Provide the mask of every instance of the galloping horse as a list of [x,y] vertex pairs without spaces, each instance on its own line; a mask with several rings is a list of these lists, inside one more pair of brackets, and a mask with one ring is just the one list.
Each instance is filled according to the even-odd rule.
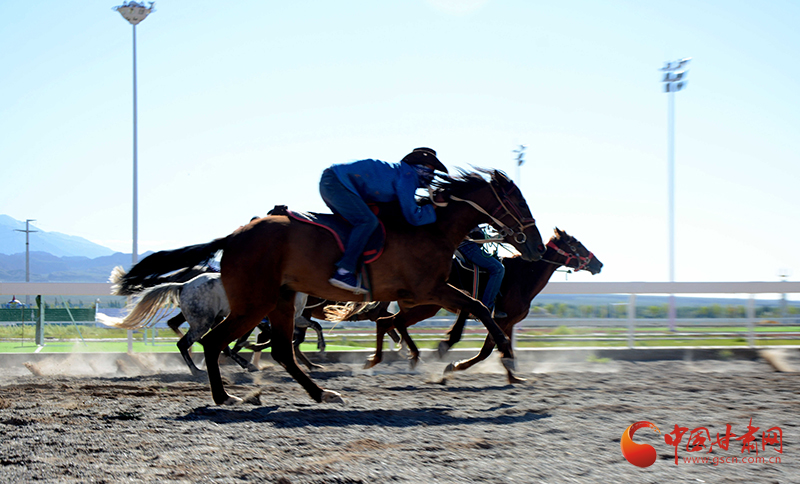
[[[506,337],[511,337],[513,326],[527,316],[532,299],[544,288],[555,271],[563,265],[575,270],[587,270],[593,274],[599,273],[603,264],[575,238],[556,228],[555,234],[548,243],[545,257],[535,262],[527,261],[517,256],[502,259],[506,270],[497,304],[508,315],[503,318],[496,318]],[[370,368],[380,362],[382,358],[383,334],[393,327],[401,333],[408,348],[411,365],[415,366],[419,358],[419,350],[409,336],[405,328],[435,315],[442,307],[434,305],[420,305],[376,321],[376,352],[368,358],[365,368]],[[442,357],[461,337],[468,313],[461,311],[455,323],[448,332],[448,339],[440,342],[437,350]],[[495,342],[488,334],[479,354],[472,358],[449,365],[445,372],[464,370],[487,358],[493,349]],[[472,286],[472,271],[465,270],[454,260],[449,282],[456,287],[467,290]],[[525,380],[514,376],[511,368],[506,366],[509,384]],[[340,312],[339,317],[349,317],[348,312]],[[353,310],[357,310],[359,306],[354,306]]]
[[[212,397],[216,404],[231,404],[241,402],[240,398],[228,394],[224,388],[217,359],[223,347],[253,328],[266,315],[272,323],[272,355],[316,402],[344,402],[338,393],[321,388],[297,366],[293,355],[294,297],[298,291],[334,301],[354,301],[362,298],[352,293],[332,286],[327,282],[341,253],[333,236],[326,229],[291,219],[284,215],[272,215],[254,221],[226,236],[207,243],[151,254],[133,267],[122,282],[122,286],[141,284],[143,280],[194,265],[222,249],[221,273],[231,310],[230,315],[202,338]],[[492,335],[506,363],[513,364],[513,356],[509,340],[481,303],[447,284],[452,255],[458,245],[471,229],[482,223],[489,223],[528,260],[539,260],[546,249],[523,195],[510,179],[499,171],[481,171],[440,178],[436,183],[437,200],[446,200],[446,206],[436,207],[436,223],[415,227],[401,220],[384,220],[386,235],[383,254],[367,267],[370,292],[375,301],[397,301],[401,308],[411,308],[418,305],[435,304],[453,311],[464,311],[477,316]],[[482,173],[492,175],[487,181]]]

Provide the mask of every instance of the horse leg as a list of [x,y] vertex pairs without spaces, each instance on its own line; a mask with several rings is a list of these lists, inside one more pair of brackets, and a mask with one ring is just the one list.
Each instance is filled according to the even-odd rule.
[[208,313],[198,312],[189,310],[191,317],[187,320],[183,312],[180,314],[181,318],[178,325],[185,321],[189,324],[189,328],[185,335],[178,341],[177,346],[183,357],[193,376],[197,376],[205,373],[196,366],[191,356],[191,349],[195,342],[200,341],[202,336],[213,324],[214,320],[212,315]]
[[256,368],[251,368],[252,365],[244,358],[238,354],[238,350],[232,350],[228,345],[224,345],[222,349],[222,353],[227,357],[231,359],[241,367],[251,372],[259,370]]
[[461,339],[467,318],[467,314],[460,310],[456,321],[446,333],[447,339],[440,341],[437,348],[437,352],[440,359],[442,359],[452,346],[456,344]]
[[248,339],[252,333],[253,330],[251,330],[237,340],[233,347],[226,352],[225,348],[223,348],[223,352],[243,368],[251,372],[259,371],[259,368],[239,355],[240,350],[246,347]]
[[224,347],[228,345],[231,341],[240,337],[258,324],[257,322],[263,312],[252,312],[241,314],[232,312],[226,319],[206,333],[200,341],[203,345],[209,381],[214,402],[219,405],[228,405],[242,402],[242,399],[228,394],[224,388],[219,366],[219,357]]
[[198,340],[199,336],[195,337],[194,339],[190,336],[191,330],[185,334],[178,328],[187,320],[181,311],[177,315],[169,319],[167,324],[180,338],[177,345],[182,357],[189,368],[193,376],[197,376],[201,374],[205,373],[196,366],[191,356],[191,348],[194,342]]
[[177,343],[177,346],[185,362],[189,368],[193,376],[197,376],[205,373],[196,366],[192,358],[189,350],[193,344],[195,342],[199,339],[199,335],[194,334],[191,330],[181,337]]
[[392,340],[395,344],[399,344],[401,342],[401,338],[396,329],[392,327],[387,333]]
[[375,353],[367,358],[364,368],[367,369],[371,368],[382,361],[383,340],[385,334],[392,326],[396,325],[398,320],[402,319],[402,315],[398,314],[388,317],[378,318],[376,321],[376,346]]
[[301,327],[297,326],[297,321],[301,318],[297,318],[293,336],[293,343],[295,355],[299,361],[305,365],[310,370],[315,370],[322,369],[325,367],[313,363],[301,352],[300,345],[305,341],[306,333],[306,327]]
[[183,337],[184,335],[179,328],[186,320],[186,319],[182,312],[180,312],[175,316],[168,320],[167,324],[179,337]]
[[406,343],[409,355],[408,357],[410,368],[415,369],[420,360],[419,350],[415,343],[411,338],[407,330],[406,320],[401,318],[399,325],[395,322],[395,328],[404,342]]
[[[446,374],[457,371],[463,371],[488,358],[492,352],[495,345],[494,340],[488,334],[478,354],[469,359],[451,363],[445,368],[443,379],[448,375]],[[506,367],[508,383],[511,384],[526,382],[526,379],[515,376],[511,368]],[[513,324],[503,327],[505,334],[509,336],[513,328]]]
[[[262,322],[258,326],[261,331],[260,332],[257,337],[257,342],[265,347],[269,347],[271,343],[271,328],[269,325]],[[251,360],[251,364],[256,370],[260,370],[260,366],[261,350],[254,350]]]
[[325,342],[323,329],[319,323],[313,320],[309,320],[310,324],[311,322],[310,328],[314,330],[316,334],[317,340],[317,348],[320,353],[324,354],[326,347],[326,342]]
[[272,328],[272,358],[284,367],[287,371],[307,392],[315,401],[325,403],[343,403],[343,399],[338,393],[320,388],[313,380],[299,368],[295,359],[293,342],[294,324],[294,293],[290,298],[283,294],[279,298],[275,309],[269,315]]
[[502,356],[501,361],[504,367],[508,370],[512,370],[514,366],[514,358],[510,340],[496,322],[492,319],[490,311],[479,301],[448,285],[444,290],[439,297],[440,303],[442,306],[453,311],[459,310],[463,313],[474,315],[483,323],[489,334],[493,339]]
[[411,338],[407,330],[408,327],[433,316],[441,309],[441,306],[435,305],[423,305],[401,310],[395,316],[397,316],[393,324],[406,346],[409,353],[409,362],[412,369],[415,368],[419,361],[419,350],[415,343]]

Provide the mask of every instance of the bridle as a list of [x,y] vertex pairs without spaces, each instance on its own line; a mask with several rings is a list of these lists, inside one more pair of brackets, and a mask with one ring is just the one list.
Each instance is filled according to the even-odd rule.
[[[474,201],[450,195],[450,199],[454,201],[463,202],[468,204],[491,219],[495,228],[498,228],[498,238],[480,240],[481,243],[492,242],[502,242],[507,237],[512,237],[515,242],[519,244],[525,244],[527,237],[523,230],[536,225],[535,219],[526,217],[512,204],[508,197],[508,191],[502,190],[502,197],[498,193],[492,182],[488,184],[500,205],[491,213],[488,212]],[[497,217],[507,217],[511,217],[516,224],[516,228],[508,226]],[[445,206],[446,204],[438,203],[434,201],[432,193],[429,192],[431,201],[435,206]],[[513,185],[513,181],[509,181],[509,185]]]
[[[552,249],[562,256],[566,257],[566,261],[560,263],[544,259],[544,257],[542,260],[549,263],[561,266],[562,265],[572,268],[576,271],[585,270],[594,258],[594,254],[590,251],[587,257],[579,255],[576,247],[569,243],[569,247],[572,252],[572,255],[558,247],[552,239],[546,244],[547,249]],[[572,259],[575,259],[578,263],[577,267],[571,267],[568,265]]]

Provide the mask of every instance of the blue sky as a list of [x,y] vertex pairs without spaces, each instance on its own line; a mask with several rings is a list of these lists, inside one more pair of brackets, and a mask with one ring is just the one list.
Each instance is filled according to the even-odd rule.
[[[517,178],[546,239],[556,225],[577,237],[606,264],[601,275],[575,274],[570,281],[667,281],[667,96],[661,92],[659,68],[668,60],[691,57],[688,88],[676,95],[676,281],[776,280],[780,268],[800,277],[800,204],[796,191],[799,179],[800,70],[798,66],[800,3],[779,1],[559,2],[496,0],[325,1],[156,2],[156,11],[137,27],[139,118],[139,252],[176,248],[220,237],[279,203],[300,210],[327,211],[318,194],[318,176],[327,165],[371,157],[394,162],[415,146],[433,146],[448,167],[495,167]],[[37,228],[80,236],[122,252],[132,251],[132,27],[112,8],[116,2],[0,2],[0,138],[0,155],[6,176],[0,196],[0,212],[19,220],[36,219]],[[517,174],[512,149],[527,144],[526,162]]]

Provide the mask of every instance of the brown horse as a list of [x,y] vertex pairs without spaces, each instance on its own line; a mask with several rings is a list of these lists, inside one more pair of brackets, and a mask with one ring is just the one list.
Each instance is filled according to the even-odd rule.
[[[317,402],[342,402],[341,395],[321,388],[297,366],[293,355],[294,297],[298,291],[335,301],[355,301],[361,297],[328,284],[328,280],[341,253],[332,235],[320,227],[296,221],[282,215],[273,215],[251,222],[228,236],[203,244],[151,254],[129,270],[127,283],[137,284],[139,280],[191,266],[222,250],[221,273],[231,310],[230,315],[202,338],[212,397],[216,404],[232,404],[242,400],[228,394],[224,388],[217,360],[222,347],[247,332],[267,315],[272,325],[272,355]],[[488,222],[528,260],[539,260],[546,250],[526,202],[518,188],[502,172],[486,170],[436,180],[437,196],[431,200],[447,200],[446,206],[436,207],[436,223],[416,227],[399,220],[384,220],[386,235],[384,251],[380,258],[368,265],[369,286],[374,300],[398,302],[409,308],[424,304],[435,304],[456,312],[460,310],[476,315],[495,339],[506,363],[514,364],[510,342],[484,305],[447,284],[452,255],[457,246],[473,227]],[[489,181],[482,174],[491,174]]]
[[[575,238],[556,228],[555,234],[548,243],[545,257],[535,262],[527,261],[517,256],[502,259],[506,270],[497,304],[497,308],[502,308],[508,316],[502,318],[497,318],[497,322],[507,337],[511,337],[513,326],[527,316],[532,299],[544,288],[555,271],[563,265],[575,270],[587,270],[593,274],[599,273],[603,264]],[[421,305],[407,310],[403,308],[395,315],[376,321],[377,327],[376,353],[369,357],[365,367],[370,368],[382,360],[383,334],[393,327],[399,331],[409,349],[409,360],[414,367],[419,359],[419,350],[408,334],[407,327],[434,316],[442,307],[433,305]],[[469,315],[465,311],[461,311],[455,323],[448,332],[448,338],[440,342],[438,350],[440,356],[444,355],[461,337],[466,320]],[[479,354],[473,358],[448,365],[446,372],[464,370],[487,358],[494,348],[494,340],[488,334]],[[468,291],[472,284],[472,272],[464,269],[455,262],[449,281],[451,285]],[[506,367],[509,383],[525,381],[514,376],[510,365]],[[340,313],[341,317],[348,317],[347,313]]]

